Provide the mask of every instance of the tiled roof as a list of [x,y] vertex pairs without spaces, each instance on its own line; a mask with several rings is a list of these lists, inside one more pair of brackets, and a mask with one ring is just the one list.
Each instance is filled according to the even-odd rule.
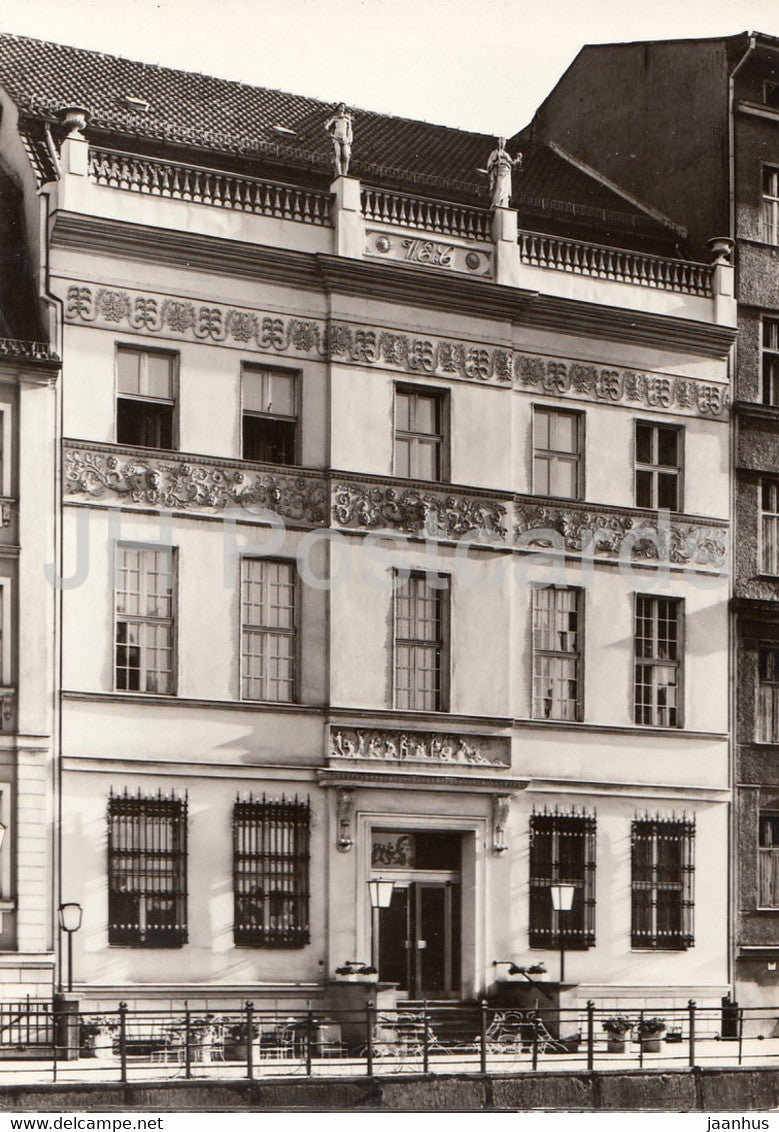
[[[131,60],[107,54],[8,34],[0,34],[0,83],[23,112],[25,141],[41,181],[51,176],[51,158],[41,130],[40,119],[54,120],[58,110],[71,104],[88,108],[90,128],[115,134],[124,149],[152,140],[226,154],[254,155],[294,169],[309,169],[327,177],[331,168],[331,146],[323,127],[333,105],[312,98]],[[352,173],[367,183],[386,184],[427,195],[487,204],[487,179],[482,171],[496,140],[491,136],[352,108],[354,123]],[[527,154],[523,173],[514,178],[518,205],[551,217],[589,219],[596,228],[608,212],[617,231],[650,233],[668,239],[668,230],[626,200],[547,150]],[[139,111],[127,98],[147,102],[148,110]]]

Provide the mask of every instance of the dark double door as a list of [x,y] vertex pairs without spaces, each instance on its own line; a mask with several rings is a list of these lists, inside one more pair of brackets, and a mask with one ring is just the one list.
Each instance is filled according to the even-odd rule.
[[390,906],[379,910],[378,935],[378,963],[380,980],[398,983],[400,990],[412,998],[442,999],[459,997],[461,981],[461,907],[460,884],[452,881],[415,880],[395,885]]

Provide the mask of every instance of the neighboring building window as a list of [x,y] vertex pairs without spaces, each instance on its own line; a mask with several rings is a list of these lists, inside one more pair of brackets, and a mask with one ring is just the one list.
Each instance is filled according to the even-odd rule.
[[635,483],[636,487],[636,506],[654,509],[666,508],[672,511],[681,511],[681,429],[673,426],[658,425],[639,421],[636,425],[635,439],[636,453]]
[[397,387],[395,397],[395,450],[394,471],[397,476],[438,482],[444,478],[444,395],[437,392],[411,390],[404,387]]
[[763,174],[762,232],[763,241],[770,244],[779,244],[779,168],[764,167]]
[[631,939],[633,948],[682,949],[690,947],[694,943],[693,925],[694,822],[686,820],[635,819],[631,827]]
[[635,723],[645,725],[671,727],[680,726],[681,617],[682,605],[680,600],[638,595],[636,599],[635,650]]
[[178,947],[187,942],[187,802],[178,798],[131,796],[124,794],[110,796],[108,810],[108,944],[153,947]]
[[759,816],[759,838],[758,855],[759,877],[759,907],[779,907],[779,813],[761,812]]
[[759,652],[759,685],[758,726],[758,742],[779,743],[779,647],[762,647]]
[[115,686],[117,690],[164,694],[174,694],[174,552],[172,548],[159,549],[118,544],[116,548],[115,635]]
[[760,552],[760,569],[762,574],[779,575],[779,480],[762,479],[760,486],[761,509]]
[[[596,821],[595,816],[573,813],[567,814],[556,812],[533,813],[530,822],[530,917],[529,930],[531,947],[583,949],[595,944],[595,887]],[[558,913],[553,908],[549,887],[558,883],[569,883],[575,886],[573,905],[569,911]]]
[[762,327],[761,355],[762,361],[763,401],[766,405],[779,406],[779,319],[764,316],[761,321]]
[[534,446],[533,489],[536,494],[562,498],[579,499],[583,497],[583,416],[579,413],[535,407],[533,421],[533,442]]
[[261,799],[235,802],[233,817],[234,849],[234,941],[236,945],[260,948],[288,948],[303,947],[309,943],[309,849],[310,807],[308,801],[267,800]]
[[431,584],[427,574],[412,573],[395,592],[394,637],[395,707],[402,710],[435,711],[446,710],[446,686],[448,674],[448,626],[449,592],[448,579],[438,575],[434,576],[435,585]]
[[297,639],[297,587],[294,563],[269,559],[244,558],[241,563],[241,595],[242,622],[241,651],[242,677],[242,699],[281,702],[294,702],[296,697]]
[[288,465],[296,464],[298,416],[297,403],[297,374],[264,367],[244,366],[242,373],[242,456],[248,460]]
[[117,404],[117,443],[160,449],[172,449],[174,444],[175,384],[176,356],[162,351],[150,351],[120,346],[116,352],[118,397]]
[[581,719],[582,667],[582,644],[581,621],[582,591],[575,588],[549,587],[533,587],[533,716],[538,719],[575,720]]

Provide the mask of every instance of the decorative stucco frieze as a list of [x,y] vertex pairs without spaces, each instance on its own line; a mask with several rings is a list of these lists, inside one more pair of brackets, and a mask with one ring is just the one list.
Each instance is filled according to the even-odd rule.
[[510,763],[510,740],[506,738],[468,735],[455,736],[428,732],[389,730],[369,730],[332,726],[330,730],[329,755],[330,759],[350,759],[396,763],[433,763],[438,764],[507,767]]
[[508,533],[506,524],[507,508],[503,503],[456,492],[438,492],[374,483],[341,482],[333,485],[332,508],[334,524],[349,528],[398,530],[408,534],[419,534],[442,538],[482,538],[491,543],[505,540]]
[[376,326],[294,317],[213,303],[201,303],[159,294],[81,285],[68,286],[65,301],[65,321],[107,329],[127,328],[142,334],[170,339],[196,341],[284,356],[388,369],[405,373],[481,382],[574,400],[720,419],[726,419],[731,398],[726,385],[684,377],[650,374],[620,367],[526,353],[503,346],[424,335],[418,336]]
[[310,472],[303,474],[259,471],[188,457],[141,456],[121,450],[67,445],[65,451],[65,493],[70,496],[84,496],[96,500],[105,498],[122,503],[168,510],[215,510],[221,512],[271,512],[287,520],[312,525],[324,525],[328,516],[328,487],[322,477]]

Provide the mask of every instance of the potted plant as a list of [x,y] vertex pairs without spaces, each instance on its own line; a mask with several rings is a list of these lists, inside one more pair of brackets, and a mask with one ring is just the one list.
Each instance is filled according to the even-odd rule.
[[666,1024],[663,1019],[656,1017],[645,1018],[641,1017],[638,1022],[636,1028],[638,1038],[645,1052],[658,1052],[662,1045],[662,1036],[666,1029]]
[[530,982],[543,980],[547,973],[547,968],[543,962],[538,962],[529,966],[519,965],[512,963],[508,966],[507,977],[513,980],[519,977],[529,980]]
[[606,1018],[603,1023],[603,1028],[608,1035],[607,1046],[607,1051],[611,1053],[625,1053],[627,1036],[633,1028],[633,1021],[626,1015],[617,1014]]
[[226,1025],[223,1032],[224,1048],[224,1060],[248,1061],[249,1044],[257,1039],[260,1033],[260,1026],[254,1020],[250,1023],[245,1019]]
[[116,1023],[110,1022],[104,1018],[83,1016],[79,1024],[79,1051],[81,1057],[92,1057],[113,1058],[114,1054],[113,1046],[114,1034],[117,1029]]
[[374,983],[378,981],[378,971],[374,966],[368,965],[360,961],[347,961],[344,965],[336,968],[335,973],[336,979],[340,981],[351,982],[370,982]]

